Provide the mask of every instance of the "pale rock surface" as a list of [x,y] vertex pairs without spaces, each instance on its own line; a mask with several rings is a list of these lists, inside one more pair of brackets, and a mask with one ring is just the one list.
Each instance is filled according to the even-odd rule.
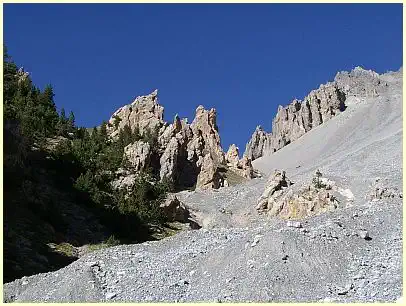
[[[109,125],[107,129],[108,133],[114,138],[118,136],[119,130],[124,128],[124,126],[128,124],[133,129],[138,128],[141,135],[145,133],[147,129],[153,131],[160,128],[164,123],[163,118],[164,108],[158,102],[158,89],[149,94],[149,95],[137,97],[131,104],[123,106],[116,111],[108,121]],[[115,118],[116,117],[121,118],[117,128],[114,126]]]
[[139,172],[145,170],[149,167],[150,163],[151,151],[151,147],[149,143],[140,140],[128,145],[124,149],[124,155],[135,171]]
[[249,179],[256,177],[256,174],[252,165],[251,160],[251,159],[246,156],[244,156],[240,161],[239,156],[239,150],[234,143],[233,145],[230,145],[229,149],[225,157],[227,165],[229,168],[231,170],[242,177]]
[[345,95],[338,87],[335,83],[328,83],[319,87],[319,89],[311,91],[303,101],[294,99],[287,107],[279,106],[277,113],[272,122],[272,133],[266,133],[259,127],[257,127],[246,147],[245,155],[249,157],[253,160],[265,154],[271,154],[299,138],[310,130],[327,121],[345,109]]
[[392,72],[380,75],[373,71],[364,69],[360,67],[356,67],[351,72],[339,72],[335,77],[334,81],[322,85],[317,89],[310,92],[302,101],[295,99],[286,107],[279,106],[278,111],[272,123],[272,133],[266,133],[261,127],[257,127],[246,146],[246,150],[244,154],[253,160],[265,155],[270,155],[299,138],[312,129],[324,123],[345,110],[348,99],[348,104],[353,103],[354,99],[371,98],[377,97],[387,92],[391,82],[397,82],[396,76],[396,72]]
[[224,153],[221,147],[220,137],[218,131],[216,120],[216,110],[213,108],[209,110],[205,110],[203,106],[200,105],[196,110],[195,118],[194,119],[190,126],[193,132],[193,137],[202,137],[205,145],[204,148],[204,153],[210,153],[213,159],[216,164],[225,164],[225,158]]
[[227,163],[234,167],[237,167],[239,162],[239,151],[238,147],[234,144],[231,144],[226,154],[226,159]]
[[218,167],[217,167],[215,162],[210,153],[207,153],[203,158],[199,160],[198,165],[200,168],[200,172],[197,178],[196,189],[217,189],[222,186],[222,182]]
[[286,178],[286,174],[285,171],[275,170],[275,172],[269,176],[265,189],[258,201],[257,210],[262,211],[269,210],[276,216],[279,212],[279,207],[276,207],[278,201],[284,193],[287,188],[293,184],[290,180]]
[[173,137],[169,142],[165,150],[160,159],[160,166],[161,164],[160,173],[160,178],[162,179],[166,178],[172,180],[170,181],[174,181],[176,178],[176,173],[178,165],[178,161],[179,149],[180,146],[178,141],[176,137]]
[[125,169],[121,168],[114,174],[116,175],[116,179],[115,179],[111,182],[111,186],[115,189],[125,189],[129,191],[130,191],[132,187],[135,183],[137,176],[137,174],[131,172]]
[[267,134],[263,129],[261,126],[257,126],[251,138],[248,143],[247,142],[246,149],[244,155],[251,159],[252,160],[256,159],[262,156],[265,151],[269,151],[271,147],[271,134]]
[[303,185],[295,191],[291,188],[287,189],[294,184],[286,177],[285,171],[276,170],[274,174],[269,178],[264,192],[258,200],[257,209],[261,212],[267,211],[269,216],[285,219],[302,219],[328,211],[337,208],[338,202],[337,198],[334,194],[338,188],[334,182],[324,177],[318,177],[315,175],[311,183]]
[[[158,104],[157,90],[148,95],[137,97],[134,102],[121,108],[114,113],[109,122],[108,133],[112,138],[116,138],[121,129],[127,124],[133,131],[137,129],[142,137],[148,131],[157,133],[157,148],[151,148],[149,144],[141,140],[125,148],[125,156],[133,167],[134,172],[144,171],[148,167],[153,167],[160,176],[161,180],[168,179],[181,188],[189,188],[195,186],[202,189],[218,188],[224,185],[223,179],[219,172],[219,168],[226,169],[227,165],[225,154],[222,149],[217,124],[217,115],[215,109],[206,110],[202,105],[197,107],[193,122],[189,125],[186,119],[181,119],[176,114],[173,123],[169,124],[163,120],[164,108]],[[239,176],[252,179],[254,172],[250,160],[245,159],[238,161],[238,148],[231,166]],[[127,186],[133,180],[121,177],[115,184],[123,183]],[[116,117],[121,118],[117,121]]]

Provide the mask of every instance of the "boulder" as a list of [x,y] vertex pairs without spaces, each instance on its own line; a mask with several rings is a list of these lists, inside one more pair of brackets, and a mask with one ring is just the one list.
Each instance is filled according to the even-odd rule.
[[168,220],[169,221],[187,222],[190,215],[188,210],[187,209],[175,195],[169,195],[166,199],[160,206]]
[[286,178],[286,174],[285,171],[275,170],[273,174],[269,177],[264,191],[260,198],[259,197],[258,203],[256,209],[260,211],[272,210],[274,205],[277,201],[284,193],[285,189],[294,184],[290,180]]

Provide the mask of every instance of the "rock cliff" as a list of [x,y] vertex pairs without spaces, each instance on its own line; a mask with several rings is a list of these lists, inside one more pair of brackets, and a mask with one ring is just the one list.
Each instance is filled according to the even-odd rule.
[[345,101],[349,96],[362,97],[375,97],[387,91],[388,85],[386,79],[387,75],[380,75],[373,71],[364,69],[360,67],[356,67],[351,72],[339,72],[335,77],[334,81],[320,86],[319,88],[310,92],[302,101],[295,99],[286,107],[279,106],[277,113],[272,123],[272,133],[267,133],[258,125],[247,145],[244,155],[253,160],[265,155],[271,154],[297,139],[310,130],[329,120],[346,109]]
[[[244,178],[251,179],[254,174],[250,159],[246,157],[239,162],[238,155],[238,148],[235,154],[236,161],[229,164],[222,149],[220,137],[217,125],[217,114],[215,109],[206,110],[202,105],[197,107],[194,119],[190,125],[186,119],[182,119],[176,115],[172,123],[165,122],[163,118],[164,108],[158,102],[158,92],[156,90],[149,95],[137,97],[131,104],[121,107],[111,117],[108,123],[108,134],[114,139],[118,137],[120,131],[127,125],[133,131],[137,130],[141,137],[149,134],[156,138],[156,143],[153,147],[143,139],[126,146],[124,154],[134,171],[144,171],[152,167],[162,180],[167,179],[175,184],[179,189],[195,187],[199,189],[207,189],[223,187],[226,181],[228,168],[236,174]],[[132,182],[123,178],[119,181]],[[129,173],[132,177],[135,173]],[[120,188],[119,184],[114,187]]]

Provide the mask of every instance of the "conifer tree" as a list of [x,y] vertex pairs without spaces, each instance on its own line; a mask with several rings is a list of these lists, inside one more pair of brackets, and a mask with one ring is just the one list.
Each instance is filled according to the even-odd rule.
[[73,111],[71,111],[69,115],[69,118],[67,124],[68,122],[68,131],[72,133],[76,132],[75,131],[75,117]]

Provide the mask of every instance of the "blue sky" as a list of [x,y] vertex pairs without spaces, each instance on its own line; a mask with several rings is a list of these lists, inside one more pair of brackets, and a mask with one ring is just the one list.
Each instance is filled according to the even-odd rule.
[[309,91],[334,78],[337,71],[349,70],[358,65],[381,73],[399,69],[402,64],[402,4],[180,4],[4,4],[4,40],[11,55],[17,63],[31,73],[34,83],[42,88],[50,82],[54,87],[56,105],[68,111],[73,110],[79,125],[89,127],[98,125],[118,108],[133,101],[136,96],[150,93],[157,87],[161,104],[165,107],[165,120],[171,121],[176,113],[192,120],[197,106],[214,107],[218,110],[218,124],[224,150],[232,143],[236,143],[242,152],[256,126],[261,124],[268,132],[279,104],[286,105],[294,98],[302,99]]

